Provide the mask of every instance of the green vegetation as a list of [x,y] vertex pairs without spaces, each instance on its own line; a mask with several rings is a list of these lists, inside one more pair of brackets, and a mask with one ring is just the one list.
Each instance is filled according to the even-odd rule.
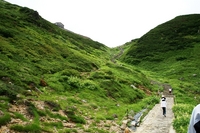
[[140,38],[132,40],[119,47],[113,48],[109,48],[102,44],[91,39],[60,28],[42,18],[37,11],[8,3],[3,0],[0,0],[0,84],[0,126],[8,124],[11,130],[22,132],[57,132],[61,133],[82,132],[95,132],[107,133],[111,125],[106,122],[111,120],[120,125],[123,118],[127,115],[127,111],[134,111],[133,115],[145,108],[147,112],[160,100],[156,92],[164,90],[161,86],[151,83],[153,80],[162,84],[166,83],[172,86],[175,97],[175,105],[173,109],[175,115],[175,119],[173,125],[177,133],[186,132],[192,109],[199,101],[199,76],[200,70],[197,69],[200,64],[198,60],[200,48],[200,42],[199,27],[200,15],[196,14],[192,15],[179,16],[171,20],[156,27]]
[[190,119],[192,110],[193,110],[194,106],[189,104],[178,104],[173,107],[173,112],[175,112],[175,119],[173,123],[173,127],[174,127],[177,133],[179,133],[186,132],[188,128],[188,120]]
[[148,76],[161,82],[170,84],[173,89],[173,93],[175,96],[175,102],[176,104],[173,110],[175,114],[174,127],[177,133],[187,132],[190,117],[192,110],[195,105],[199,104],[199,90],[200,92],[199,83],[199,78],[200,70],[197,68],[200,64],[199,59],[200,43],[199,24],[200,18],[200,14],[189,15],[179,16],[156,27],[137,40],[133,42],[129,42],[130,47],[120,60],[125,62],[136,66],[140,68],[142,72]]
[[37,126],[39,125],[34,124],[30,124],[25,126],[18,125],[14,125],[10,128],[13,130],[21,132],[31,132],[36,133],[37,132],[41,132],[41,127]]
[[[22,7],[8,3],[3,0],[0,0],[0,87],[1,85],[0,94],[0,109],[3,115],[1,117],[2,120],[1,125],[5,125],[10,122],[11,118],[13,119],[9,127],[12,130],[22,132],[81,132],[85,131],[90,132],[106,132],[111,125],[105,122],[111,120],[119,124],[126,114],[127,109],[132,110],[136,113],[140,111],[144,108],[150,109],[158,100],[149,103],[148,99],[155,98],[154,93],[158,88],[150,83],[150,78],[148,77],[136,67],[122,63],[113,58],[120,51],[109,48],[102,44],[91,39],[60,28],[42,18],[38,12],[26,7]],[[126,48],[131,47],[128,44]],[[116,60],[115,64],[112,59]],[[133,84],[135,88],[131,87]],[[97,126],[99,124],[102,126]]]
[[7,124],[11,119],[11,116],[8,114],[6,114],[0,117],[0,126]]

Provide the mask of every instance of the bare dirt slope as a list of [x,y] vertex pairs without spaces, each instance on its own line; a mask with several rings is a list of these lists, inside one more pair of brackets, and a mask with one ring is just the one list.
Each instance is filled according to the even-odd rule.
[[162,107],[161,109],[160,104],[156,104],[154,107],[147,115],[143,120],[141,124],[136,130],[134,133],[175,133],[174,129],[173,131],[172,123],[174,116],[173,111],[172,113],[172,108],[174,104],[174,100],[173,97],[166,97],[167,101],[167,107],[166,116],[165,118],[162,114]]

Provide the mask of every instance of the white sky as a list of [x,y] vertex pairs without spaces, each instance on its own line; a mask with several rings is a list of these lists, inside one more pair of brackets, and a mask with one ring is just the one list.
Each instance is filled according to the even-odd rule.
[[27,7],[37,11],[43,18],[53,23],[58,22],[62,22],[66,29],[82,35],[87,36],[94,40],[104,44],[109,47],[115,47],[126,43],[134,39],[139,38],[150,30],[154,28],[158,25],[170,20],[177,16],[181,15],[192,14],[196,13],[200,14],[200,0],[4,0],[14,4]]

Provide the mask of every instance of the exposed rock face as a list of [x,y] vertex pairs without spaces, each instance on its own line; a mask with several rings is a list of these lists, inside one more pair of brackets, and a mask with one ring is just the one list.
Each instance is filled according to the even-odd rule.
[[64,29],[64,24],[63,24],[60,22],[56,22],[55,25],[57,25],[59,27]]

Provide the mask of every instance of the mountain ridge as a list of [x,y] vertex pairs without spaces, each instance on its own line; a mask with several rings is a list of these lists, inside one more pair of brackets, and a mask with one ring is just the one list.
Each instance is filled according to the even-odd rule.
[[[156,30],[155,35],[160,37],[160,25],[145,35],[145,37],[133,40],[119,47],[113,48],[108,48],[103,44],[81,36],[71,32],[66,31],[47,21],[40,16],[38,12],[28,8],[15,5],[0,0],[0,83],[1,87],[0,92],[0,107],[2,112],[0,112],[0,125],[10,131],[23,132],[95,132],[112,132],[113,125],[112,121],[114,121],[114,128],[122,131],[122,120],[127,114],[129,110],[135,114],[144,108],[150,110],[155,104],[159,102],[159,92],[163,91],[163,87],[152,83],[151,81],[155,81],[163,84],[167,83],[171,85],[176,96],[176,101],[181,104],[186,101],[193,105],[197,103],[199,99],[192,100],[193,95],[198,96],[199,91],[198,86],[199,71],[196,69],[199,63],[197,59],[199,47],[199,40],[198,36],[189,34],[184,34],[186,42],[183,49],[179,48],[180,45],[174,46],[167,52],[159,51],[162,47],[158,50],[147,47],[146,42],[152,45],[151,32]],[[131,53],[136,47],[141,48],[145,47],[143,42],[145,42],[146,50],[138,49],[137,58]],[[184,104],[175,108],[183,108],[189,113],[191,106]],[[180,44],[180,40],[173,41],[166,36],[167,40]],[[187,25],[184,31],[188,33],[193,31],[187,29]],[[180,119],[176,119],[175,123],[180,123]],[[188,38],[192,47],[188,45]],[[23,112],[15,112],[18,109]],[[20,125],[15,121],[21,121]],[[179,40],[179,36],[174,38]],[[142,43],[142,47],[137,45]],[[187,125],[183,125],[185,130]],[[188,117],[183,121],[187,121]],[[170,63],[172,65],[165,65]]]
[[184,15],[176,17],[173,19],[164,23],[159,25],[142,36],[135,45],[133,45],[127,53],[126,55],[132,57],[136,59],[148,60],[147,56],[150,59],[157,56],[160,53],[170,51],[174,51],[183,49],[193,47],[193,42],[199,42],[199,37],[198,39],[199,31],[199,27],[200,15],[198,14],[192,14],[190,15]]

